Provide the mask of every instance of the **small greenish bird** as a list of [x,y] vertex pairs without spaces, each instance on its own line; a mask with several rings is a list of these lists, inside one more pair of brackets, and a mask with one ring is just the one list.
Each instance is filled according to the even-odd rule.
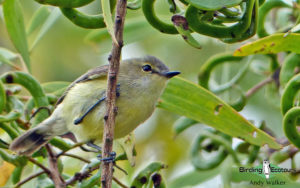
[[[42,122],[36,127],[29,130],[19,137],[14,140],[10,146],[10,149],[20,155],[30,155],[39,149],[55,136],[63,135],[70,132],[74,134],[76,138],[79,142],[101,142],[103,134],[104,118],[106,111],[105,99],[107,84],[108,65],[105,65],[92,69],[77,79],[70,85],[62,96],[58,100],[56,107],[51,116]],[[121,62],[118,77],[118,87],[116,104],[118,108],[118,113],[116,117],[115,132],[115,138],[123,137],[130,133],[139,125],[149,118],[155,109],[155,105],[165,86],[168,79],[179,74],[181,72],[170,72],[167,66],[163,64],[160,60],[152,56],[130,59]]]

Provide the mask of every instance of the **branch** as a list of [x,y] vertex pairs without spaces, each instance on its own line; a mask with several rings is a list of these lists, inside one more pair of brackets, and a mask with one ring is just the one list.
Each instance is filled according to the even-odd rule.
[[30,161],[34,164],[41,168],[42,170],[43,168],[43,171],[49,175],[51,174],[49,173],[51,173],[49,169],[42,164],[38,162],[34,159],[30,157],[28,158],[29,160]]
[[272,82],[273,81],[275,80],[271,77],[268,77],[268,78],[262,81],[253,87],[248,90],[245,95],[247,99],[248,98],[250,97],[254,94],[260,89],[264,86]]
[[95,171],[95,170],[99,169],[99,168],[101,164],[100,162],[99,164],[93,167],[87,169],[86,171],[82,172],[76,173],[73,177],[66,181],[65,185],[67,186],[69,185],[73,185],[76,181],[80,181],[90,176],[91,172]]
[[52,180],[55,186],[55,188],[63,188],[65,187],[65,183],[59,171],[57,163],[57,158],[55,154],[52,150],[48,144],[46,144],[45,147],[47,151],[49,156],[48,157],[49,162],[50,174]]
[[82,161],[86,163],[90,163],[91,161],[87,159],[85,159],[82,157],[72,154],[67,153],[63,153],[63,154],[59,156],[66,156],[70,157],[75,158]]
[[[127,4],[126,0],[117,0],[115,20],[114,31],[115,37],[118,43],[118,44],[114,43],[110,57],[108,58],[109,62],[108,80],[107,85],[107,90],[106,94],[107,98],[106,103],[106,109],[107,109],[105,117],[105,124],[103,134],[103,146],[102,157],[105,158],[109,157],[112,151],[114,134],[115,121],[115,117],[117,110],[115,103],[116,99],[117,77],[119,70],[121,51],[123,44],[123,34],[124,24],[126,12],[126,4]],[[112,179],[113,175],[113,162],[103,162],[102,165],[101,182],[102,188],[111,188]]]
[[44,173],[46,172],[44,171],[40,171],[42,172],[39,172],[28,177],[21,181],[17,184],[16,183],[15,188],[17,188],[31,180],[39,176]]
[[82,142],[78,143],[77,143],[72,146],[72,147],[67,150],[62,151],[62,152],[57,154],[56,157],[57,158],[58,158],[62,155],[63,155],[67,152],[75,148],[82,146],[84,143]]
[[113,179],[120,187],[125,188],[129,188],[125,185],[115,177],[113,177]]

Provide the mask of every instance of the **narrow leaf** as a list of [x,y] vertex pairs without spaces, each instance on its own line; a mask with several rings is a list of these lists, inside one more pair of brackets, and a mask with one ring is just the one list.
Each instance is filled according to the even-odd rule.
[[6,58],[1,54],[0,55],[0,66],[1,64],[1,63],[6,64],[10,66],[15,67],[15,66],[11,61]]
[[0,47],[0,55],[7,59],[8,60],[13,60],[17,58],[18,56],[19,55],[5,48]]
[[44,23],[41,28],[30,49],[31,52],[37,44],[46,33],[52,26],[57,20],[61,14],[59,10],[59,8],[54,8],[56,9],[53,9],[50,15]]
[[19,56],[16,53],[12,52],[9,50],[5,48],[0,47],[0,66],[1,64],[1,63],[6,64],[15,68],[18,70],[19,70],[21,69],[12,63],[14,62],[10,62],[13,60],[17,58]]
[[48,8],[46,7],[48,6],[41,6],[34,14],[31,19],[27,28],[27,34],[28,36],[32,34],[39,26],[41,26],[42,23],[44,23],[50,14],[50,12]]
[[5,18],[6,27],[9,35],[14,45],[18,51],[22,56],[25,63],[30,72],[31,69],[29,52],[25,29],[21,6],[20,7],[20,2],[17,0],[6,0],[3,4],[4,20]]
[[287,34],[281,33],[277,34],[274,34],[244,45],[238,49],[234,52],[234,56],[246,56],[254,54],[273,54],[284,51],[288,51],[298,53],[300,53],[300,34],[294,33],[289,33]]
[[130,163],[130,164],[132,167],[135,166],[136,161],[134,153],[135,141],[135,137],[134,133],[130,133],[130,134],[123,138],[118,139],[118,142],[125,152],[128,160]]
[[181,78],[173,78],[169,83],[162,96],[158,106],[169,111],[179,114],[203,123],[213,127],[222,132],[231,136],[236,137],[243,139],[252,144],[257,145],[263,145],[267,144],[270,148],[279,149],[280,145],[270,136],[264,132],[260,130],[253,125],[227,104],[210,92],[199,86],[193,83],[188,81]]
[[70,85],[70,82],[56,81],[55,82],[51,82],[43,83],[42,86],[44,91],[49,94],[49,93],[53,94],[57,96],[61,96],[69,85]]
[[112,38],[112,41],[116,44],[118,45],[118,43],[115,36],[114,29],[113,18],[111,13],[110,2],[106,0],[101,0],[101,5],[102,5],[104,21],[107,27],[107,29]]

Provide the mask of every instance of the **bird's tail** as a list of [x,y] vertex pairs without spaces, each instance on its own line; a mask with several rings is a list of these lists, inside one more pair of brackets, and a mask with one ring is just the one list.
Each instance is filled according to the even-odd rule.
[[14,151],[15,152],[19,155],[24,155],[29,156],[46,144],[47,142],[55,136],[55,134],[53,134],[52,127],[52,126],[48,124],[52,121],[46,121],[50,119],[47,119],[36,127],[29,130],[22,135],[15,139],[10,145],[10,150]]

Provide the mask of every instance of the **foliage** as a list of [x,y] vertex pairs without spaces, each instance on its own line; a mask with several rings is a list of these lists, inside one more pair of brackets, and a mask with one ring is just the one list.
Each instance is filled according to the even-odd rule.
[[[172,113],[182,116],[174,123],[173,129],[178,140],[188,135],[187,139],[190,146],[190,160],[193,170],[182,173],[175,169],[175,161],[167,166],[160,162],[144,160],[148,165],[136,172],[129,166],[135,164],[135,158],[144,158],[147,148],[136,148],[133,135],[119,141],[116,162],[128,171],[128,175],[124,177],[117,171],[114,185],[124,186],[120,180],[133,187],[178,187],[199,185],[218,175],[222,176],[222,186],[229,187],[237,183],[244,185],[250,181],[264,180],[261,176],[238,173],[239,166],[254,167],[262,163],[262,159],[268,158],[276,165],[282,165],[290,159],[292,169],[298,165],[295,159],[300,147],[300,137],[297,129],[299,113],[299,55],[299,1],[287,2],[283,0],[217,0],[213,1],[181,0],[167,0],[169,10],[155,7],[156,0],[134,0],[128,2],[127,7],[130,15],[126,18],[124,36],[125,44],[137,42],[141,38],[150,38],[150,49],[159,52],[166,43],[181,45],[181,41],[172,38],[172,42],[168,41],[167,37],[181,36],[187,44],[184,49],[195,56],[209,47],[208,38],[218,45],[213,45],[214,55],[202,65],[195,63],[197,74],[198,84],[193,83],[184,78],[175,78],[170,81],[158,103],[158,107],[169,112],[174,120]],[[30,186],[30,181],[45,187],[53,187],[53,180],[57,176],[65,182],[65,186],[96,187],[100,185],[100,162],[95,155],[91,155],[75,150],[82,145],[61,137],[53,138],[46,147],[28,157],[14,155],[8,148],[12,140],[30,128],[35,126],[49,116],[58,98],[64,91],[70,82],[58,81],[42,83],[33,70],[34,51],[39,49],[38,44],[43,42],[58,26],[61,18],[65,18],[74,25],[70,30],[84,29],[82,37],[72,36],[74,40],[78,39],[104,51],[102,46],[109,46],[107,41],[117,42],[113,34],[113,17],[115,10],[116,0],[101,1],[102,12],[97,14],[84,13],[86,7],[97,4],[91,0],[35,0],[34,6],[35,12],[27,20],[28,7],[19,0],[4,0],[1,4],[7,33],[11,42],[4,42],[0,50],[0,157],[3,162],[0,168],[0,186]],[[252,106],[258,109],[258,105],[253,103],[254,96],[264,86],[266,90],[265,100],[273,104],[272,109],[282,112],[283,117],[282,128],[278,130],[263,121],[251,121],[244,110]],[[286,182],[291,186],[299,186],[299,172],[287,174],[277,174],[274,178]],[[71,50],[71,55],[61,54],[55,49],[47,48],[45,56],[55,63],[56,57],[51,57],[51,51],[56,52],[55,56],[75,57],[75,53]],[[147,32],[157,30],[155,34],[167,39],[155,46]],[[64,69],[57,68],[52,72],[69,74],[80,64],[73,62],[72,68]],[[186,145],[182,145],[178,153],[171,151],[173,147],[167,147],[171,159],[175,158],[175,153],[179,155],[187,151]],[[231,48],[229,53],[216,54],[217,46],[225,44]],[[168,178],[168,171],[176,171],[176,178]],[[79,167],[68,168],[77,160],[81,161]],[[285,130],[283,141],[279,139],[281,130]],[[166,51],[162,51],[171,60],[175,58]],[[263,57],[270,62],[268,68],[263,62]],[[34,172],[28,179],[25,170]],[[273,25],[274,35],[266,26]],[[241,42],[249,39],[250,43],[243,45]],[[177,55],[186,59],[185,52]],[[183,70],[186,65],[182,63],[178,67]],[[168,22],[161,14],[168,15]],[[250,73],[254,82],[247,78]],[[229,68],[237,72],[234,76]],[[263,78],[261,82],[254,77]],[[142,17],[135,15],[140,15],[139,10],[143,13]],[[280,103],[280,110],[275,107]],[[40,62],[43,67],[47,63]],[[99,1],[96,8],[101,6]],[[217,79],[221,80],[219,85]]]

